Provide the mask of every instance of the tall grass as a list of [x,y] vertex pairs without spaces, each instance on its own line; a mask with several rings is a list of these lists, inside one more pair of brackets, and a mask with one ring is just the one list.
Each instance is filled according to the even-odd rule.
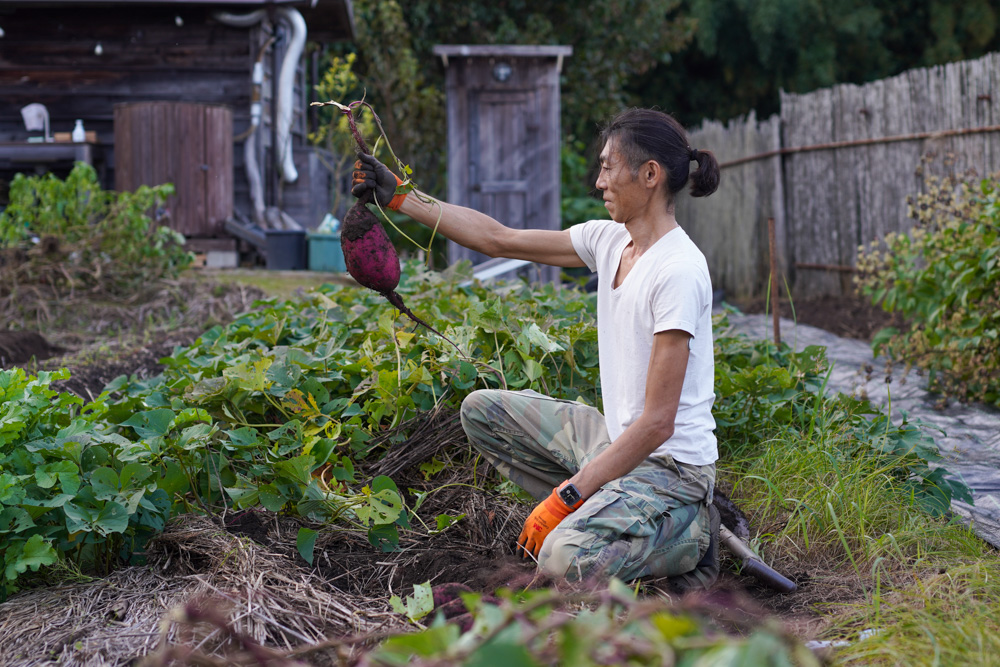
[[723,374],[717,415],[722,455],[720,478],[732,484],[734,496],[757,531],[752,537],[763,558],[780,571],[799,575],[814,591],[815,608],[829,619],[823,636],[843,642],[833,655],[833,664],[939,665],[1000,665],[1000,556],[947,511],[952,497],[967,497],[968,488],[943,479],[933,439],[916,424],[895,423],[873,406],[825,391],[826,363],[815,351],[797,355],[768,343],[722,338],[717,352],[717,366]]
[[772,546],[776,558],[850,564],[859,580],[867,580],[875,561],[881,559],[888,565],[917,563],[933,556],[974,557],[981,555],[978,539],[963,525],[927,514],[900,490],[895,463],[873,464],[870,459],[841,457],[825,440],[827,436],[821,432],[809,440],[800,440],[791,435],[772,439],[756,456],[729,462],[723,474],[733,479],[735,495],[764,539]]

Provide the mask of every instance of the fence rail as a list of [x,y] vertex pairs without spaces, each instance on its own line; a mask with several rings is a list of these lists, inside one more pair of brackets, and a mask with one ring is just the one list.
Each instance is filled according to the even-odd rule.
[[893,231],[905,231],[912,226],[906,210],[906,196],[922,191],[923,179],[918,170],[924,156],[938,156],[924,167],[928,173],[974,170],[981,177],[1000,171],[1000,54],[990,54],[980,59],[915,70],[864,85],[844,84],[802,95],[782,93],[780,114],[759,122],[753,113],[725,124],[710,120],[691,132],[692,146],[713,150],[723,167],[722,187],[705,201],[682,197],[677,204],[677,216],[707,256],[715,284],[731,295],[746,297],[762,295],[767,281],[767,217],[775,217],[781,269],[799,297],[848,292],[858,248]]

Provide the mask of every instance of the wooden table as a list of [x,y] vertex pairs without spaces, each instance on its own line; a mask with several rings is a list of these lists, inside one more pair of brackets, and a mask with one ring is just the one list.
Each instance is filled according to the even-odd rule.
[[37,169],[44,171],[46,167],[62,163],[73,163],[81,161],[93,166],[97,151],[98,145],[84,142],[49,142],[45,143],[21,142],[0,142],[0,168],[20,168],[24,166],[33,166]]

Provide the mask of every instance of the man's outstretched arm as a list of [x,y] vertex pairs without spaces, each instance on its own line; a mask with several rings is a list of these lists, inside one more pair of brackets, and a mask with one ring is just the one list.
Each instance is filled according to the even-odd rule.
[[[394,205],[395,209],[429,228],[437,227],[437,232],[463,246],[492,257],[505,257],[564,267],[580,267],[584,266],[573,245],[568,230],[513,229],[478,211],[440,201],[414,190]],[[393,202],[397,179],[387,167],[371,156],[361,156],[355,166],[352,194],[359,197],[367,191],[373,191],[375,197],[384,208]]]

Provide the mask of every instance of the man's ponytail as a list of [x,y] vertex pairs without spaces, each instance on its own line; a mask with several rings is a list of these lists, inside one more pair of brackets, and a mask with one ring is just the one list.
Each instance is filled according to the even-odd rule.
[[718,162],[712,152],[692,149],[690,158],[698,163],[698,168],[690,174],[690,193],[692,197],[702,197],[710,195],[716,191],[719,185],[721,176]]
[[[653,159],[663,166],[667,174],[668,205],[672,206],[677,194],[691,181],[691,195],[697,197],[709,196],[718,188],[720,181],[719,164],[711,152],[691,148],[685,130],[675,118],[661,111],[649,109],[628,109],[617,116],[602,130],[603,143],[614,140],[616,149],[624,158],[635,176],[643,163]],[[697,170],[691,173],[690,166],[692,161],[699,163]]]

